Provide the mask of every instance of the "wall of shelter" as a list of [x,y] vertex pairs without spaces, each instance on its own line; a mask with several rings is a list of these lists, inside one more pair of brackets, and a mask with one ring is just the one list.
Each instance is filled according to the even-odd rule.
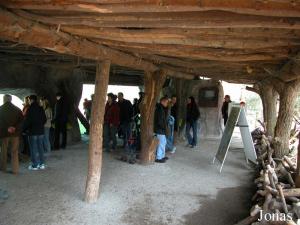
[[0,63],[1,70],[0,73],[1,80],[0,81],[0,92],[8,94],[12,94],[22,98],[27,95],[36,94],[41,97],[45,97],[49,100],[52,107],[54,106],[55,100],[55,94],[59,91],[65,94],[69,107],[68,143],[76,142],[81,140],[78,122],[75,113],[74,107],[78,107],[82,91],[82,81],[84,77],[81,70],[77,69],[59,69],[52,67],[44,67],[32,65],[28,65],[17,63]]

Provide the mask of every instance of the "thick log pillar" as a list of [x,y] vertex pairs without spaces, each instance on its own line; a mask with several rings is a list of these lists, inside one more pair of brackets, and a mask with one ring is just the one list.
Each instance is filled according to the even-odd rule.
[[93,102],[91,117],[90,135],[89,150],[88,172],[86,184],[85,197],[85,201],[90,203],[97,201],[98,197],[100,181],[101,173],[102,159],[103,125],[106,97],[107,90],[109,79],[110,61],[103,61],[97,65],[96,71],[95,92],[95,96]]
[[177,125],[178,131],[176,139],[180,136],[180,128],[182,124],[182,118],[184,118],[183,109],[182,111],[181,106],[183,106],[185,102],[185,99],[182,98],[183,86],[183,80],[181,79],[177,79],[176,86],[177,105]]
[[277,92],[274,86],[271,82],[262,82],[264,83],[260,83],[257,85],[259,90],[258,94],[260,95],[262,101],[263,109],[263,113],[264,121],[266,125],[266,129],[267,135],[274,137],[275,128],[277,117],[277,102],[279,97]]
[[141,154],[140,158],[142,163],[148,163],[154,161],[155,157],[155,152],[157,143],[157,139],[153,138],[153,130],[154,114],[157,101],[161,90],[166,78],[166,74],[160,71],[155,73],[145,72],[144,79],[144,83],[145,95],[140,108],[141,112]]
[[280,100],[278,117],[277,122],[275,128],[275,136],[276,140],[274,143],[275,153],[276,157],[281,158],[289,153],[289,146],[290,132],[292,124],[295,104],[296,104],[296,100],[300,86],[300,80],[295,80],[288,82],[281,82],[275,81],[276,85],[275,86],[279,94]]
[[266,124],[266,129],[267,135],[274,137],[274,134],[277,117],[277,108],[278,94],[274,87],[271,83],[267,83],[265,84],[260,84],[259,86],[260,92],[260,96],[262,100],[263,108],[263,113],[264,121]]
[[263,114],[264,122],[266,125],[266,131],[267,135],[274,137],[274,134],[277,116],[277,106],[278,94],[273,84],[269,82],[265,82],[256,84],[252,87],[246,87],[247,90],[257,93],[260,97],[262,101],[263,109]]

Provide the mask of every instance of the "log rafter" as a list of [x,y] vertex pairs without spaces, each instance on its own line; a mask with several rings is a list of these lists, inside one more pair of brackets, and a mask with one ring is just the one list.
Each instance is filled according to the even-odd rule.
[[179,45],[185,45],[203,47],[219,48],[238,49],[258,49],[282,47],[290,48],[293,46],[300,46],[300,41],[297,39],[284,39],[271,36],[269,38],[263,37],[258,38],[256,37],[248,38],[236,36],[237,37],[221,35],[223,36],[217,36],[213,34],[208,34],[188,35],[175,33],[157,32],[150,32],[142,30],[131,30],[103,28],[98,29],[96,28],[90,28],[82,26],[78,27],[61,26],[61,30],[71,34],[93,38],[105,39],[113,41],[121,41],[136,44],[156,44]]
[[0,36],[5,39],[34,46],[37,47],[52,50],[56,52],[76,55],[96,60],[103,60],[110,59],[112,63],[127,66],[144,70],[155,71],[158,69],[155,65],[119,51],[111,49],[105,46],[99,45],[85,39],[81,39],[75,38],[68,34],[61,32],[57,32],[44,25],[32,22],[32,21],[21,18],[5,10],[0,9]]
[[143,54],[156,54],[166,56],[174,56],[184,58],[188,58],[197,60],[211,60],[232,62],[253,61],[269,61],[288,58],[290,50],[285,48],[271,48],[262,49],[259,51],[240,49],[224,49],[220,48],[216,49],[201,47],[197,48],[193,46],[169,45],[165,45],[135,44],[130,44],[123,42],[117,41],[113,41],[101,39],[91,39],[99,44],[103,44],[122,51],[129,51],[134,53]]
[[150,12],[179,12],[177,11],[193,12],[197,11],[200,12],[212,10],[224,11],[244,14],[255,15],[280,16],[289,17],[299,17],[300,4],[295,1],[277,1],[271,0],[267,1],[247,0],[241,0],[237,1],[233,0],[226,1],[218,0],[204,0],[200,1],[194,0],[185,1],[175,0],[148,0],[147,2],[139,0],[134,1],[132,0],[124,0],[126,1],[114,0],[110,1],[104,0],[59,0],[61,1],[53,0],[52,1],[46,0],[36,1],[38,0],[24,0],[20,1],[16,0],[4,0],[3,2],[9,7],[13,8],[59,10],[61,9],[73,11],[107,13]]
[[[168,13],[154,14],[148,13],[142,14],[114,15],[105,15],[99,16],[95,15],[83,17],[78,16],[74,17],[70,16],[63,17],[45,16],[27,12],[23,10],[17,10],[13,12],[25,17],[45,23],[60,25],[82,25],[94,27],[118,27],[129,28],[127,27],[136,28],[190,28],[194,29],[201,28],[269,28],[292,29],[300,30],[300,18],[288,18],[260,16],[242,15],[233,13],[210,11],[201,13],[201,14],[193,12],[187,13]],[[61,10],[65,10],[63,7]]]
[[284,63],[283,64],[279,70],[273,70],[269,68],[265,68],[265,70],[274,78],[270,79],[269,78],[269,82],[272,82],[276,87],[278,91],[282,91],[283,87],[282,83],[291,81],[296,80],[300,78],[300,66],[299,64],[300,52],[297,53],[293,55],[295,56],[288,57],[290,58]]
[[[234,82],[243,81],[254,83],[267,77],[276,76],[271,72],[277,70],[278,66],[300,50],[300,12],[298,3],[285,2],[272,0],[263,2],[247,0],[236,1],[204,0],[200,2],[192,0],[187,1],[169,0],[165,1],[115,0],[111,1],[103,0],[21,0],[3,0],[0,4],[5,7],[9,7],[10,13],[3,7],[0,17],[6,17],[7,21],[2,20],[4,28],[0,27],[0,34],[1,38],[63,53],[76,55],[80,57],[95,60],[110,59],[112,63],[152,72],[162,69],[173,76],[191,79],[201,76],[206,76]],[[0,45],[0,54],[13,54],[13,50],[2,50]],[[298,71],[299,65],[294,61],[292,69]],[[41,41],[46,37],[51,39],[48,44]],[[296,73],[291,73],[289,79],[293,79]]]

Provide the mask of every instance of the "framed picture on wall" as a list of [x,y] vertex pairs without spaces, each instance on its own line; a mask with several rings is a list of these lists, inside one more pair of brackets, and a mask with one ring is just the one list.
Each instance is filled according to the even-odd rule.
[[218,101],[219,91],[218,87],[204,87],[199,90],[199,96],[198,103],[200,107],[218,107]]

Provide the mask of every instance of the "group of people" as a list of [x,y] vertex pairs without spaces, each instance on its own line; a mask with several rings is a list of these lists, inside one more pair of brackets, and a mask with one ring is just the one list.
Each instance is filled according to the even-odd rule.
[[[26,97],[23,106],[24,106],[22,111],[12,103],[12,95],[4,95],[3,100],[3,104],[0,108],[0,129],[1,151],[1,170],[6,171],[8,151],[8,147],[11,146],[12,173],[17,174],[19,169],[19,163],[18,154],[21,135],[23,138],[23,153],[29,155],[31,160],[31,163],[28,168],[30,170],[34,170],[45,169],[45,153],[49,154],[51,150],[50,134],[50,130],[54,125],[54,149],[66,148],[67,138],[67,120],[68,112],[62,93],[57,93],[55,107],[53,112],[47,99],[42,97],[40,98],[36,95],[31,95]],[[62,133],[62,142],[60,142],[60,137]]]
[[[139,106],[144,95],[141,91],[139,99],[134,99],[134,104],[132,105],[130,101],[125,99],[123,93],[119,92],[117,96],[109,92],[105,109],[104,122],[104,147],[106,151],[115,150],[117,143],[116,135],[120,132],[123,139],[124,154],[121,158],[121,160],[131,163],[135,163],[136,156],[135,151],[138,145],[132,148],[132,143],[135,143],[135,140],[139,140],[140,136],[135,131],[138,124],[134,118],[138,115],[140,116]],[[156,157],[155,162],[160,163],[165,163],[168,159],[165,152],[175,153],[176,148],[175,145],[176,132],[178,131],[178,120],[177,113],[178,109],[176,96],[169,97],[164,95],[156,106],[154,118],[154,136],[159,140],[156,152]],[[198,122],[200,115],[199,108],[193,96],[191,96],[187,99],[185,124],[186,130],[185,132],[187,141],[187,146],[194,149],[197,144]],[[225,126],[228,118],[228,110],[230,101],[230,96],[226,94],[222,108],[222,113],[224,120],[224,124]]]
[[[174,136],[175,138],[174,131],[176,133],[178,128],[177,107],[177,100],[175,95],[171,99],[166,96],[161,98],[159,104],[157,104],[154,117],[154,133],[159,141],[156,151],[156,158],[155,162],[160,163],[164,163],[169,159],[166,155],[166,151],[170,151],[171,153],[175,152],[176,148],[174,145]],[[194,97],[190,96],[187,101],[186,112],[186,136],[188,143],[188,147],[194,148],[197,144],[197,126],[200,113]],[[190,133],[192,129],[192,134]]]
[[[9,95],[4,95],[4,103],[0,108],[0,137],[2,145],[1,152],[1,169],[5,171],[7,162],[7,150],[11,144],[12,172],[17,173],[19,168],[18,161],[19,138],[22,134],[24,146],[23,153],[30,155],[31,163],[28,168],[32,170],[45,169],[45,155],[51,151],[50,130],[54,126],[54,149],[66,148],[67,140],[68,105],[61,93],[57,93],[55,107],[52,111],[48,100],[44,98],[38,98],[35,94],[25,98],[24,107],[22,111],[11,103],[12,97]],[[109,152],[116,149],[117,145],[117,135],[123,139],[122,147],[125,148],[120,159],[131,164],[136,163],[136,151],[140,149],[140,104],[144,96],[144,92],[140,92],[140,99],[134,99],[134,104],[124,98],[124,93],[120,92],[118,94],[108,93],[105,109],[103,129],[103,144],[105,151]],[[156,162],[163,163],[168,159],[165,152],[175,153],[175,139],[178,128],[178,120],[177,113],[178,109],[176,96],[168,97],[164,95],[156,106],[154,118],[154,134],[159,142],[156,151]],[[186,114],[186,136],[189,147],[194,148],[197,144],[197,137],[198,121],[200,114],[197,104],[193,96],[191,96],[187,99]],[[230,102],[230,96],[225,96],[225,100],[222,108],[222,112],[225,125],[228,117],[228,105]],[[87,120],[90,120],[92,101],[85,99],[84,104],[85,113]]]
[[[123,93],[119,92],[117,95],[110,93],[107,94],[107,101],[105,107],[103,130],[103,147],[106,152],[110,152],[116,150],[117,144],[117,135],[123,139],[122,147],[124,150],[120,159],[125,162],[132,164],[136,163],[137,153],[140,149],[141,140],[140,139],[140,104],[144,96],[143,92],[139,93],[139,99],[134,99],[133,104],[125,98]],[[170,98],[166,96],[161,98],[159,103],[156,106],[154,118],[154,134],[159,141],[156,151],[156,162],[163,163],[169,158],[165,156],[167,151],[174,154],[176,150],[175,141],[176,133],[178,130],[178,120],[177,113],[178,109],[177,104],[177,98],[175,95]],[[187,101],[186,124],[186,135],[189,147],[194,148],[197,144],[197,122],[200,116],[200,113],[194,97],[190,96]],[[92,105],[87,99],[84,102],[84,106],[85,112],[90,111],[89,107]],[[86,117],[89,113],[85,113]]]
[[[103,142],[105,151],[109,152],[116,149],[117,145],[117,133],[123,140],[122,146],[124,149],[121,160],[133,164],[136,162],[136,150],[139,149],[139,144],[140,134],[138,118],[139,111],[136,110],[136,104],[132,105],[130,101],[124,98],[124,93],[120,92],[116,95],[109,93],[107,95],[107,101],[105,107],[104,122],[103,129],[103,136],[104,140]],[[140,98],[142,98],[142,93],[140,93]],[[138,104],[139,100],[134,103]]]
[[[166,96],[161,98],[159,104],[157,104],[155,112],[154,125],[154,131],[155,135],[159,141],[156,152],[156,162],[161,163],[165,163],[168,158],[166,155],[166,151],[175,152],[176,147],[174,145],[174,131],[176,134],[177,128],[178,130],[177,111],[176,96],[174,96],[170,99]],[[198,120],[200,117],[200,112],[197,104],[194,97],[190,96],[187,100],[186,113],[186,138],[188,143],[187,146],[193,149],[197,144],[197,140]],[[229,109],[229,105],[231,102],[230,96],[225,94],[224,100],[221,111],[224,121],[224,125],[226,125],[228,119]],[[245,104],[244,102],[241,102],[241,106]]]
[[[133,104],[128,100],[124,99],[124,93],[120,92],[116,95],[109,93],[107,95],[107,102],[105,108],[103,131],[104,145],[105,152],[109,152],[116,149],[117,145],[117,133],[123,140],[122,146],[124,149],[123,153],[120,159],[131,164],[136,163],[137,151],[140,150],[140,104],[144,96],[143,92],[139,92],[139,99],[134,99]],[[174,144],[174,133],[176,133],[178,128],[177,113],[177,100],[176,96],[172,96],[172,98],[165,97],[161,99],[159,104],[157,104],[154,119],[154,132],[160,143],[158,146],[156,153],[156,162],[162,162],[166,160],[165,153],[166,149],[172,153],[175,153],[176,148]],[[190,139],[190,146],[196,146],[196,133]],[[191,126],[195,126],[191,120]]]

